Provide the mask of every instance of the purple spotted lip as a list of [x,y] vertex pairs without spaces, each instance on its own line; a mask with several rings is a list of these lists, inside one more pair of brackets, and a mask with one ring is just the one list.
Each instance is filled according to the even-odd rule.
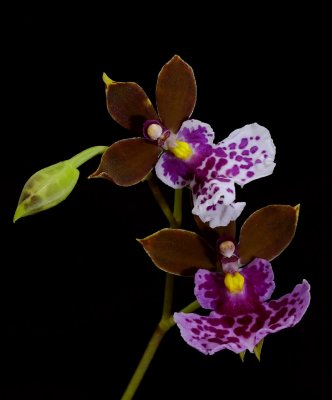
[[275,287],[273,271],[269,262],[265,260],[257,258],[240,271],[244,278],[244,286],[241,293],[230,293],[225,286],[223,275],[205,270],[198,270],[195,276],[195,294],[200,304],[203,308],[212,310],[209,316],[202,316],[195,314],[175,313],[174,318],[185,341],[191,346],[205,354],[213,354],[224,349],[228,349],[238,354],[246,350],[253,351],[255,346],[267,335],[295,325],[302,319],[310,303],[310,286],[306,280],[295,286],[293,291],[277,300],[268,301],[273,292]]
[[213,143],[214,133],[210,125],[199,121],[191,119],[183,123],[177,135],[177,140],[188,143],[192,151],[192,155],[187,159],[183,160],[168,152],[164,152],[159,159],[155,167],[157,176],[166,184],[176,189],[188,186],[192,189],[194,207],[192,212],[200,217],[203,222],[208,222],[211,227],[226,226],[240,215],[245,205],[243,202],[235,202],[235,183],[242,186],[251,181],[271,174],[275,166],[274,160],[275,156],[275,147],[268,130],[256,123],[250,124],[234,131],[225,139],[217,144]]

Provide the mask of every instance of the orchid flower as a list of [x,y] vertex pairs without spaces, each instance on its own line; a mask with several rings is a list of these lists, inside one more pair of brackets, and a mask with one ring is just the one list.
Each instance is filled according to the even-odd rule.
[[170,273],[185,276],[195,274],[195,294],[201,307],[213,310],[209,316],[201,316],[197,314],[175,313],[174,318],[180,329],[183,337],[187,343],[206,354],[211,354],[225,348],[241,353],[246,350],[253,351],[263,338],[270,333],[295,325],[303,316],[309,304],[310,299],[308,282],[304,280],[302,284],[297,285],[293,292],[277,300],[267,302],[275,288],[273,271],[270,262],[284,250],[293,238],[296,228],[299,210],[299,206],[270,205],[253,213],[243,224],[239,236],[239,245],[235,238],[235,222],[226,227],[210,228],[196,219],[206,238],[193,232],[180,229],[164,229],[139,241],[156,266]]
[[190,345],[205,354],[213,354],[223,349],[228,349],[236,353],[240,353],[246,350],[253,352],[256,345],[267,335],[297,324],[301,319],[309,306],[310,298],[310,286],[306,280],[296,286],[293,291],[277,300],[267,301],[272,294],[275,287],[273,271],[270,262],[256,257],[251,263],[235,272],[220,273],[203,270],[198,270],[195,276],[195,294],[200,304],[203,308],[212,310],[209,316],[203,316],[193,313],[188,314],[182,313],[174,313],[174,319],[180,329],[183,339]]
[[191,187],[194,206],[192,212],[200,217],[203,222],[208,222],[211,227],[224,226],[239,216],[245,206],[245,202],[235,203],[235,183],[241,186],[251,181],[271,174],[274,168],[275,147],[268,130],[256,123],[250,124],[236,130],[218,144],[213,143],[215,135],[210,125],[195,119],[189,119],[196,103],[196,84],[193,69],[178,56],[174,56],[162,69],[159,74],[156,89],[157,113],[142,88],[133,82],[116,82],[104,75],[108,110],[113,119],[125,128],[141,133],[142,137],[121,140],[110,146],[103,156],[99,168],[90,176],[106,178],[121,186],[131,186],[145,179],[155,166],[156,175],[167,185],[175,189]]

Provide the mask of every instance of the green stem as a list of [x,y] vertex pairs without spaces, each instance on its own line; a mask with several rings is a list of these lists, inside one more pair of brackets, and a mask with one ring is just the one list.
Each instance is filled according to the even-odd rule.
[[175,189],[174,200],[174,208],[173,215],[176,222],[176,226],[170,226],[175,228],[177,227],[180,227],[182,223],[182,193],[183,193],[182,189]]
[[162,211],[168,220],[171,227],[176,226],[177,224],[172,212],[159,187],[152,174],[150,174],[146,179],[152,192]]
[[84,150],[68,160],[72,165],[75,168],[77,168],[81,166],[81,165],[89,160],[95,156],[99,154],[103,154],[108,148],[107,146],[95,146]]
[[132,377],[130,382],[122,397],[121,396],[121,400],[131,400],[135,394],[137,389],[139,386],[149,366],[160,343],[166,332],[161,329],[159,325],[158,325],[152,336],[140,361],[133,376]]
[[168,273],[166,273],[165,284],[164,296],[163,305],[162,319],[166,319],[170,317],[171,316],[172,304],[173,297],[174,281],[174,276]]
[[[166,275],[164,295],[162,315],[160,320],[152,336],[140,361],[121,399],[122,400],[131,400],[136,392],[159,346],[163,337],[170,328],[175,325],[175,322],[172,315],[172,306],[174,283],[174,276],[167,273]],[[168,204],[158,186],[152,174],[150,174],[146,179],[152,192],[162,211],[168,220],[171,228],[177,228],[181,226],[182,218],[182,190],[175,190],[174,197],[174,205],[173,214],[171,211]]]
[[[126,390],[120,400],[131,400],[135,394],[150,364],[163,338],[170,328],[174,326],[175,322],[173,316],[170,316],[166,318],[162,317],[155,330],[138,365],[136,369]],[[200,307],[197,301],[195,301],[180,311],[186,313],[194,311]]]

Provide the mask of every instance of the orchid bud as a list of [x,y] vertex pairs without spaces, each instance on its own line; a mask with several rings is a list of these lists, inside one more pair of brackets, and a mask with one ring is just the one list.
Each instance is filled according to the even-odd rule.
[[14,222],[18,219],[22,217],[34,214],[52,207],[58,204],[67,198],[74,188],[79,178],[79,170],[73,167],[69,161],[63,161],[45,168],[32,175],[23,188],[14,217]]
[[14,222],[20,218],[37,213],[55,206],[67,198],[74,188],[79,178],[79,172],[78,167],[95,155],[103,153],[108,148],[105,146],[95,146],[81,152],[68,160],[60,162],[45,168],[37,172],[29,178],[23,188],[13,220]]

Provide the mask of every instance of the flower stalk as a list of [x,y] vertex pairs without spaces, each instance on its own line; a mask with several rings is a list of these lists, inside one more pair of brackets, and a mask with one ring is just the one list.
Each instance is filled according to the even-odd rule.
[[[162,340],[165,335],[175,324],[173,316],[166,317],[164,313],[156,328],[148,344],[136,369],[121,399],[122,400],[131,400],[135,394],[156,352]],[[180,311],[183,313],[189,313],[197,310],[200,306],[198,302],[194,301]],[[169,294],[165,291],[164,299],[166,300]],[[165,308],[165,300],[164,302],[164,310]]]
[[[121,399],[122,400],[131,400],[135,394],[163,338],[170,328],[171,328],[176,324],[172,315],[172,306],[174,283],[174,277],[172,274],[166,273],[163,305],[162,316],[148,344],[136,369]],[[160,207],[169,222],[171,228],[178,228],[181,226],[182,218],[182,189],[175,190],[174,197],[174,208],[172,213],[153,176],[150,174],[146,179],[152,192]],[[196,310],[200,307],[198,302],[196,300],[180,311],[183,312],[191,312]]]

